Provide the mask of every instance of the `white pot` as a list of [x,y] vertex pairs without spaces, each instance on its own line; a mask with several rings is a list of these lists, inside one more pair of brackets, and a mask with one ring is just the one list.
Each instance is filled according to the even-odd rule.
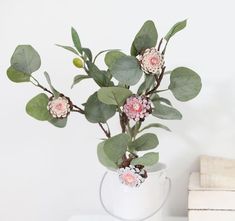
[[114,171],[109,170],[105,173],[100,186],[100,197],[101,203],[105,210],[112,216],[120,220],[129,221],[135,221],[148,220],[161,221],[161,209],[165,203],[168,197],[171,187],[171,183],[170,179],[166,175],[166,165],[159,163],[155,166],[147,169],[148,173],[148,177],[145,181],[141,186],[136,188],[132,188],[121,183],[119,180],[118,174]]

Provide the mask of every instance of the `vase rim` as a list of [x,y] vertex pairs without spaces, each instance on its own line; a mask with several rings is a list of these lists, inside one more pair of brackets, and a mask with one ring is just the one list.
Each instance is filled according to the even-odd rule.
[[[166,164],[160,162],[152,166],[148,167],[146,167],[146,169],[148,173],[149,174],[153,174],[151,175],[156,174],[161,173],[161,172],[166,170],[167,167]],[[108,168],[106,169],[110,172],[117,173],[117,170],[112,168]]]

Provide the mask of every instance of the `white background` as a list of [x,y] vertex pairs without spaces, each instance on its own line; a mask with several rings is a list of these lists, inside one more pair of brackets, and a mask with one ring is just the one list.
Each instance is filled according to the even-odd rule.
[[[70,0],[66,1],[54,0],[23,0],[19,1],[7,0],[0,0],[0,112],[0,221],[64,221],[71,215],[81,213],[104,213],[98,201],[98,183],[104,171],[103,167],[98,163],[96,155],[96,146],[103,135],[98,126],[88,123],[82,116],[74,114],[70,116],[68,126],[64,129],[58,129],[46,123],[37,121],[27,116],[24,110],[27,101],[41,91],[29,83],[16,85],[8,80],[5,73],[9,63],[10,58],[17,44],[32,44],[40,53],[42,60],[42,67],[35,76],[45,83],[42,73],[45,69],[49,72],[55,85],[78,104],[83,103],[90,94],[97,89],[94,83],[88,80],[82,82],[71,91],[70,87],[73,77],[81,72],[72,65],[73,54],[56,47],[55,43],[71,45],[70,27],[74,26],[79,33],[83,45],[89,47],[96,53],[101,50],[111,48],[120,48],[127,53],[135,35],[145,20],[150,19],[155,20],[159,35],[164,35],[172,25],[178,21],[188,18],[188,27],[172,39],[167,51],[166,60],[168,69],[180,66],[191,67],[201,75],[203,86],[200,96],[187,103],[180,103],[174,100],[169,92],[164,94],[171,99],[174,105],[183,113],[184,117],[182,121],[169,121],[164,123],[174,131],[170,133],[153,129],[159,136],[160,144],[161,161],[168,165],[169,173],[173,180],[173,190],[165,212],[174,215],[185,215],[187,210],[187,185],[189,172],[198,169],[198,158],[200,154],[210,154],[231,157],[235,157],[235,90],[234,83],[235,79],[234,62],[235,40],[234,23],[235,17],[233,1],[207,1],[201,0],[193,1],[185,0],[173,1],[141,0],[127,1],[101,0],[97,1],[85,0]],[[111,122],[114,133],[118,133],[119,127],[115,122]],[[102,67],[103,63],[101,57],[98,62]],[[157,122],[157,118],[147,120]]]

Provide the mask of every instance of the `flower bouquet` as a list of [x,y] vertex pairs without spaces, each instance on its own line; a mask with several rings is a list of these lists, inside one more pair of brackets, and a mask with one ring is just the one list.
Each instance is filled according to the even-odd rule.
[[[165,60],[166,50],[171,38],[178,32],[185,28],[186,24],[186,20],[175,24],[163,38],[158,39],[158,33],[153,21],[146,21],[135,37],[131,46],[130,55],[119,50],[106,50],[102,51],[93,57],[91,50],[82,45],[78,34],[73,27],[71,31],[73,46],[56,45],[73,53],[75,56],[73,63],[78,69],[83,70],[83,74],[75,76],[71,87],[86,79],[87,83],[92,80],[98,85],[99,89],[92,94],[85,103],[77,104],[66,95],[54,87],[47,72],[44,72],[48,87],[39,82],[34,74],[40,68],[41,62],[40,56],[32,46],[28,45],[21,45],[17,46],[11,58],[10,66],[7,71],[7,75],[10,80],[17,83],[28,82],[44,91],[38,94],[29,101],[26,106],[26,112],[32,117],[41,121],[46,121],[57,127],[61,128],[65,127],[70,114],[77,113],[84,117],[91,123],[98,124],[106,137],[102,142],[98,144],[97,152],[100,163],[106,167],[117,171],[120,181],[124,184],[131,187],[139,187],[146,179],[148,175],[148,168],[158,163],[160,155],[156,152],[146,152],[157,147],[159,143],[156,133],[146,133],[150,128],[155,127],[171,131],[168,127],[157,122],[157,119],[172,120],[180,120],[182,117],[181,113],[173,107],[171,102],[162,96],[162,92],[170,91],[177,100],[184,102],[192,99],[197,96],[201,89],[201,80],[197,73],[190,69],[185,67],[178,67],[172,70],[167,70]],[[120,134],[113,135],[108,124],[108,120],[118,114],[118,121],[120,124]],[[104,61],[107,66],[105,70],[100,69],[96,63],[97,56],[105,54]],[[146,125],[144,120],[151,115],[157,118],[153,123]],[[170,81],[168,88],[161,88],[161,84],[164,80]],[[136,92],[132,87],[137,88]]]

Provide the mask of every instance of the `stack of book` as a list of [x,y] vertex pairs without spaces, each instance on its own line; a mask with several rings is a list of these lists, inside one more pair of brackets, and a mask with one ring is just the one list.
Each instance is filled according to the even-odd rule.
[[231,160],[206,156],[202,156],[200,163],[200,172],[192,173],[190,177],[189,186],[188,208],[189,210],[189,221],[235,221],[235,160]]

